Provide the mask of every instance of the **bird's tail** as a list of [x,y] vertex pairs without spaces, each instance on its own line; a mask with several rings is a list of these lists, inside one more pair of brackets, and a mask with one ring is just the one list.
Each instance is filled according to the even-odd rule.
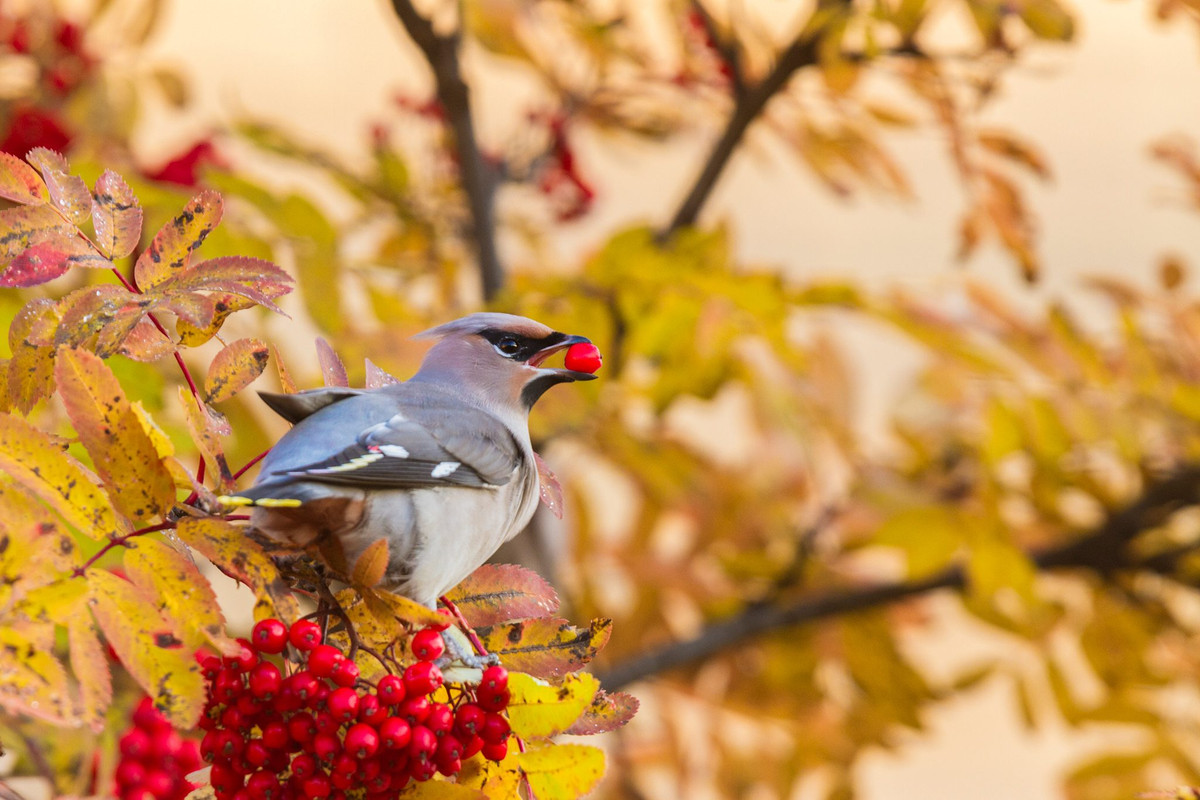
[[235,495],[222,495],[217,497],[218,502],[228,507],[291,508],[299,507],[306,501],[304,487],[292,482],[279,482],[259,484]]

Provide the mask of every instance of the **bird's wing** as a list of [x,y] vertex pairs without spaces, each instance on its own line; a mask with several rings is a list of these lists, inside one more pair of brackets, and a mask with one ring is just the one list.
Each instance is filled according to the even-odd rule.
[[363,390],[344,387],[326,387],[287,394],[264,392],[257,393],[267,406],[290,423],[295,424],[319,410],[339,401],[362,394]]
[[478,487],[506,485],[523,458],[522,450],[510,431],[496,418],[466,404],[453,407],[404,405],[388,420],[365,429],[353,444],[328,458],[282,471],[277,477],[369,488],[413,488],[452,485]]

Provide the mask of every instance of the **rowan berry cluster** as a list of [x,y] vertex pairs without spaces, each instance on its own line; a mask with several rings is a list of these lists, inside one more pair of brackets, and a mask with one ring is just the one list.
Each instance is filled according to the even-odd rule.
[[[444,686],[442,673],[434,662],[445,652],[440,632],[430,627],[413,634],[408,647],[417,659],[399,674],[386,674],[373,685],[360,678],[358,666],[336,646],[324,643],[320,625],[310,620],[299,620],[289,628],[276,618],[259,621],[237,657],[206,656],[201,664],[209,686],[208,701],[199,726],[206,731],[200,746],[201,756],[212,765],[210,780],[218,800],[295,800],[360,797],[370,800],[392,796],[411,781],[427,781],[438,773],[449,777],[458,773],[464,760],[478,754],[497,762],[507,755],[509,723],[502,713],[508,704],[507,672],[499,665],[486,668],[478,687]],[[289,645],[296,654],[294,671],[287,675],[270,656],[282,655]]]
[[183,739],[172,727],[170,722],[155,708],[148,696],[140,702],[132,716],[133,726],[119,740],[119,759],[115,773],[115,793],[119,800],[183,800],[195,787],[184,778],[187,774],[199,768],[201,763],[198,747],[196,741]]

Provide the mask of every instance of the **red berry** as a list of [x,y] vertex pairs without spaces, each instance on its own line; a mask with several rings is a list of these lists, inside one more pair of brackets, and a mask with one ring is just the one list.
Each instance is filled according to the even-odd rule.
[[498,712],[503,710],[507,707],[510,700],[510,693],[507,688],[490,690],[486,690],[482,688],[476,692],[476,703],[481,707],[487,711],[494,712]]
[[508,672],[503,666],[497,665],[492,665],[483,670],[480,682],[480,687],[491,689],[502,689],[507,688],[508,682]]
[[357,759],[349,753],[341,753],[334,761],[331,767],[331,771],[332,775],[352,775],[358,771],[359,763]]
[[354,689],[347,687],[343,687],[331,692],[326,702],[329,714],[334,718],[342,722],[349,722],[354,720],[358,713],[360,698]]
[[416,633],[412,638],[411,649],[415,657],[422,661],[434,661],[443,655],[445,651],[445,645],[440,632],[432,629],[426,628]]
[[243,787],[243,777],[224,764],[214,764],[210,772],[210,782],[214,789],[230,795]]
[[434,703],[429,714],[424,723],[426,727],[434,731],[439,737],[451,731],[454,724],[454,713],[447,704],[440,703]]
[[466,703],[459,707],[455,714],[455,731],[464,738],[476,735],[480,733],[486,715],[482,708],[473,703]]
[[397,709],[398,714],[406,718],[412,723],[416,723],[423,722],[428,716],[432,708],[432,703],[427,697],[423,696],[408,697]]
[[242,639],[236,640],[240,646],[238,653],[232,656],[229,656],[224,659],[225,664],[243,672],[249,672],[259,661],[259,657],[248,640]]
[[119,749],[122,756],[135,760],[143,760],[151,753],[151,741],[150,734],[141,728],[134,728],[122,736],[119,742]]
[[406,695],[404,683],[401,677],[389,674],[379,679],[376,691],[381,702],[386,705],[398,705],[405,699]]
[[291,675],[283,681],[283,686],[291,687],[291,690],[302,704],[306,703],[318,692],[319,680],[305,669]]
[[461,771],[462,765],[461,759],[457,758],[449,758],[445,759],[438,757],[435,761],[438,772],[445,776],[452,776],[457,774]]
[[320,644],[313,648],[308,656],[307,663],[308,670],[318,677],[325,678],[331,677],[335,668],[345,657],[337,647],[326,644]]
[[251,669],[248,678],[248,688],[253,696],[265,700],[271,700],[282,686],[283,678],[278,668],[272,662],[261,662]]
[[321,626],[313,620],[303,619],[293,623],[289,632],[288,639],[294,648],[303,652],[310,651],[322,643],[323,637]]
[[315,774],[318,767],[317,762],[313,755],[306,753],[300,753],[293,758],[290,765],[291,773],[296,777],[303,780]]
[[272,702],[272,707],[276,712],[285,713],[300,709],[304,705],[304,701],[298,696],[296,686],[285,679],[281,687]]
[[281,786],[277,776],[269,772],[260,770],[250,775],[246,782],[246,789],[254,800],[277,800],[281,795]]
[[389,789],[391,785],[391,776],[385,772],[372,778],[365,782],[365,786],[369,796],[374,795],[381,795]]
[[235,706],[226,708],[221,714],[220,719],[220,723],[221,727],[231,730],[239,730],[242,726],[243,716],[239,710]]
[[388,717],[389,709],[381,704],[378,697],[375,694],[360,696],[358,720],[376,726]]
[[303,795],[310,800],[320,800],[328,797],[333,789],[329,776],[323,773],[319,773],[307,779],[302,782]]
[[318,711],[316,715],[316,728],[319,733],[336,733],[342,725],[342,721],[327,710]]
[[306,705],[312,709],[318,709],[323,707],[328,697],[332,690],[326,682],[318,680],[314,690],[307,700]]
[[462,756],[464,748],[462,742],[453,735],[444,735],[439,742],[436,758],[440,764],[444,760],[459,760]]
[[427,695],[442,685],[443,681],[441,670],[431,662],[421,661],[411,665],[405,670],[403,678],[406,692],[409,696],[420,696]]
[[448,608],[442,608],[437,610],[438,615],[443,618],[443,622],[439,624],[432,624],[428,625],[429,628],[436,631],[443,631],[450,627],[455,621],[453,613]]
[[135,709],[131,718],[134,725],[151,733],[161,730],[170,730],[170,724],[154,706],[150,697],[144,697]]
[[302,745],[312,741],[318,732],[316,722],[312,714],[307,712],[297,712],[286,723],[288,735],[292,741]]
[[408,750],[411,758],[419,762],[430,761],[436,752],[438,745],[438,740],[436,734],[428,728],[422,725],[415,725],[411,731],[411,738]]
[[236,707],[240,714],[249,721],[255,718],[263,711],[263,704],[252,694],[241,694],[237,700]]
[[211,684],[213,697],[223,703],[234,703],[244,687],[242,676],[234,671],[229,667],[223,667]]
[[481,751],[484,742],[481,737],[476,735],[464,740],[464,748],[461,758],[464,760],[471,758]]
[[602,365],[602,357],[597,347],[589,342],[579,342],[570,346],[566,352],[564,364],[567,369],[592,374],[598,371]]
[[335,735],[331,733],[318,733],[314,738],[309,750],[314,754],[319,761],[326,764],[331,763],[342,751],[342,744],[339,738]]
[[359,759],[368,759],[377,752],[380,742],[380,736],[374,727],[365,723],[356,723],[347,730],[344,740],[344,746],[347,752]]
[[485,743],[492,744],[502,742],[506,740],[511,730],[508,720],[498,713],[487,713],[484,719],[482,727],[479,734]]
[[288,640],[288,628],[278,619],[269,618],[260,621],[253,627],[250,639],[254,646],[260,653],[277,654],[282,652]]
[[254,739],[246,743],[243,753],[244,758],[251,764],[257,767],[263,767],[268,761],[270,757],[270,750],[261,739]]
[[485,743],[481,749],[484,758],[496,762],[502,761],[506,757],[508,746],[506,741],[491,743]]
[[389,717],[379,725],[379,734],[382,746],[387,749],[400,750],[406,748],[411,740],[411,727],[405,719],[398,717]]
[[115,780],[119,787],[131,787],[141,783],[146,774],[146,768],[141,761],[123,758],[119,763],[115,772]]
[[288,746],[290,737],[287,724],[280,720],[275,720],[265,724],[261,728],[261,737],[263,742],[272,750],[280,750]]
[[351,687],[355,685],[359,677],[360,673],[359,667],[352,660],[346,659],[334,665],[331,677],[334,683],[342,687]]

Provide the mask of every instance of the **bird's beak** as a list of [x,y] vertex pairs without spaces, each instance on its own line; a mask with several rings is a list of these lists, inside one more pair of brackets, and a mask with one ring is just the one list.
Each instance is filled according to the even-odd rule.
[[599,376],[590,373],[562,368],[544,368],[540,366],[550,355],[564,350],[577,343],[591,343],[588,338],[577,335],[568,335],[563,339],[540,350],[527,360],[527,364],[537,369],[541,374],[557,376],[560,382],[593,380]]

